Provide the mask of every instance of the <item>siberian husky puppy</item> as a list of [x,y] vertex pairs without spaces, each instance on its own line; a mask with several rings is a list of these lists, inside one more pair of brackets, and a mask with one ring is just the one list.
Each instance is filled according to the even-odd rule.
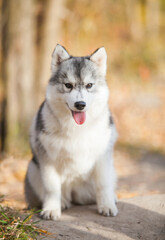
[[61,209],[69,208],[72,203],[84,204],[97,203],[98,213],[107,216],[116,216],[118,211],[115,203],[116,199],[115,193],[116,177],[113,162],[113,149],[117,136],[115,125],[108,105],[109,92],[105,78],[107,57],[104,46],[98,49],[90,56],[80,57],[74,57],[69,54],[64,47],[58,44],[55,49],[52,55],[51,70],[51,76],[47,87],[45,99],[39,109],[32,123],[30,135],[30,140],[33,157],[28,167],[25,182],[25,195],[29,208],[42,207],[41,216],[45,219],[50,219],[55,220],[61,217]]

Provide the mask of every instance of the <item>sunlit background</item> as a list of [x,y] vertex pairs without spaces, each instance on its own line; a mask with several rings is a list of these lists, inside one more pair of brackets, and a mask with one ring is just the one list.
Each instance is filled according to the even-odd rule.
[[[165,75],[165,0],[78,0],[27,0],[0,0],[1,13],[0,18],[1,41],[0,48],[0,66],[0,140],[1,156],[0,168],[2,172],[0,179],[1,184],[0,193],[5,194],[11,193],[16,183],[22,190],[22,182],[30,153],[28,141],[28,134],[32,117],[43,100],[47,83],[50,76],[50,70],[51,54],[57,43],[63,44],[70,54],[77,56],[88,55],[103,45],[107,50],[108,60],[107,82],[110,88],[110,107],[113,113],[119,134],[119,138],[115,152],[116,166],[119,177],[119,186],[118,193],[119,197],[134,196],[140,194],[164,192],[165,188],[163,184],[165,178],[164,174],[165,162]],[[11,179],[5,192],[7,179]]]

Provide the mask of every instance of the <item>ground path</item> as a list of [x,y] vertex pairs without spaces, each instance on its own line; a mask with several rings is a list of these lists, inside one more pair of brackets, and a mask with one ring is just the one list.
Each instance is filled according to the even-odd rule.
[[[106,217],[98,215],[96,211],[96,206],[76,206],[68,210],[64,211],[60,220],[56,221],[46,221],[42,220],[38,225],[39,227],[48,231],[48,232],[52,234],[45,239],[68,240],[74,240],[78,239],[91,240],[129,240],[133,239],[152,240],[165,240],[165,194],[163,195],[154,195],[150,196],[136,197],[131,199],[123,200],[118,203],[119,212],[118,216],[114,217]],[[35,217],[35,221],[40,219]]]
[[[118,185],[117,192],[119,199],[118,207],[119,209],[119,213],[117,217],[109,218],[97,215],[96,206],[76,206],[62,213],[62,217],[58,222],[48,221],[42,221],[39,223],[39,227],[52,233],[51,237],[46,237],[46,239],[86,239],[95,239],[93,240],[101,239],[124,240],[131,239],[154,240],[165,240],[165,156],[162,154],[150,151],[140,148],[136,148],[125,146],[116,147],[115,156],[115,164],[118,176]],[[17,159],[10,156],[3,160],[0,164],[0,195],[5,194],[5,201],[2,203],[22,209],[26,207],[23,195],[23,181],[28,162],[28,159]]]

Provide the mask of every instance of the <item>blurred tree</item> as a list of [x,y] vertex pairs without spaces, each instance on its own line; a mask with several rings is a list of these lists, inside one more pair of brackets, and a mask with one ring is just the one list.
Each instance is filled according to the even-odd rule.
[[147,17],[146,25],[147,29],[150,34],[150,35],[154,33],[155,36],[157,37],[159,33],[160,27],[161,11],[160,12],[161,6],[161,2],[160,0],[154,1],[156,0],[147,0],[147,14],[146,19]]
[[51,0],[45,1],[41,0],[39,1],[40,5],[40,17],[38,23],[38,27],[39,31],[38,33],[40,37],[38,47],[38,52],[36,65],[37,69],[37,73],[36,79],[38,79],[38,85],[37,89],[39,90],[38,100],[40,103],[43,98],[43,94],[45,93],[45,88],[47,83],[50,76],[50,70],[51,56],[56,44],[61,40],[61,21],[64,17],[65,13],[65,9],[64,6],[65,0]]
[[[17,138],[21,137],[21,136],[25,130],[27,133],[27,125],[32,116],[32,109],[34,106],[34,93],[33,89],[34,77],[34,65],[35,57],[34,53],[35,49],[35,27],[34,4],[34,0],[25,1],[19,0],[9,0],[7,1],[3,0],[2,3],[2,59],[3,57],[2,66],[3,96],[3,107],[5,103],[5,107],[3,109],[3,113],[8,130],[6,139],[9,147],[15,145],[12,143],[17,142]],[[5,143],[5,132],[6,126],[2,122],[3,135],[3,139],[2,150],[8,146]]]
[[125,4],[127,17],[130,28],[130,32],[132,36],[132,37],[135,41],[139,40],[143,40],[142,39],[144,35],[145,18],[146,0],[134,0],[136,1],[129,0],[125,0]]
[[23,151],[27,148],[28,133],[31,120],[33,115],[43,96],[43,88],[45,91],[45,86],[50,74],[50,68],[51,54],[60,37],[60,22],[64,13],[64,0],[50,0],[46,1],[40,0],[26,0],[1,0],[2,2],[1,12],[2,20],[2,60],[2,71],[1,82],[2,96],[0,100],[0,106],[1,116],[0,120],[1,136],[1,151],[14,149],[16,147],[21,147]]
[[160,27],[161,11],[161,0],[138,0],[134,1],[130,0],[125,0],[126,13],[127,13],[128,20],[130,27],[130,31],[134,40],[144,40],[144,36],[149,33],[149,35],[154,34],[154,36],[158,36],[159,31]]
[[153,74],[158,74],[163,81],[165,52],[164,51],[165,27],[165,0],[108,0],[110,1],[102,0],[97,1],[91,0],[28,0],[0,0],[0,29],[1,33],[0,38],[0,71],[0,147],[1,151],[7,149],[18,149],[20,146],[22,152],[24,145],[27,149],[28,131],[33,114],[44,97],[45,89],[46,84],[50,75],[50,70],[51,54],[57,42],[61,42],[75,55],[89,53],[99,46],[105,46],[112,62],[108,61],[111,73],[121,79],[131,79],[136,80],[153,78]]

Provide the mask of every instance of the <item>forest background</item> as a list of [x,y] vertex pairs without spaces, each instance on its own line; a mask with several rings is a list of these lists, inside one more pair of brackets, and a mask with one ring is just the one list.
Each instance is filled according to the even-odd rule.
[[30,124],[33,116],[39,106],[43,100],[45,95],[45,89],[50,76],[50,70],[51,54],[57,43],[64,45],[72,55],[88,55],[94,51],[97,47],[105,46],[108,56],[108,67],[107,80],[111,90],[110,103],[110,107],[114,113],[119,135],[119,144],[125,147],[135,146],[154,150],[164,152],[165,132],[165,95],[164,91],[165,81],[165,43],[165,0],[107,0],[98,0],[97,2],[93,0],[50,0],[46,1],[42,0],[0,0],[0,76],[0,152],[8,152],[17,155],[29,153],[28,137]]
[[15,206],[21,209],[25,207],[23,183],[31,154],[29,144],[29,129],[33,116],[44,99],[46,87],[50,74],[51,55],[57,43],[63,45],[71,54],[76,56],[89,55],[99,47],[104,46],[108,56],[107,79],[110,90],[109,104],[118,130],[119,135],[114,154],[118,180],[117,194],[119,198],[128,198],[141,195],[164,193],[165,189],[164,181],[165,177],[165,61],[165,0],[56,0],[0,0],[0,202],[11,206]]

